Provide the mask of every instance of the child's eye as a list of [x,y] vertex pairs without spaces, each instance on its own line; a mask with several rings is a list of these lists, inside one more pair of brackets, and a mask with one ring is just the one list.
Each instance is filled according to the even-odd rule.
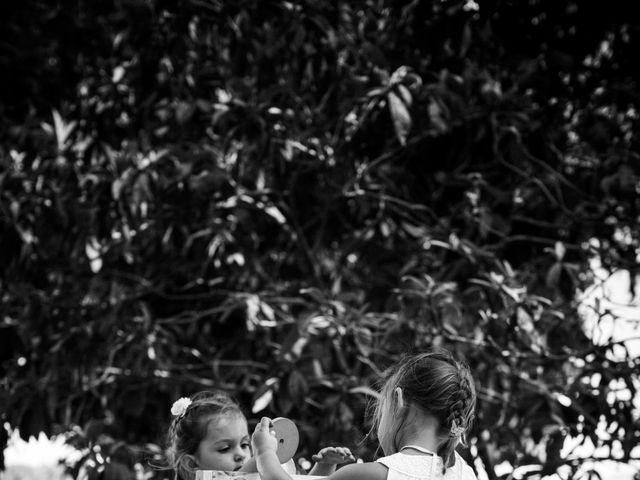
[[244,443],[240,445],[243,447],[241,448],[250,448],[250,443]]
[[230,450],[230,447],[223,447],[218,450],[218,452],[222,453],[226,452]]

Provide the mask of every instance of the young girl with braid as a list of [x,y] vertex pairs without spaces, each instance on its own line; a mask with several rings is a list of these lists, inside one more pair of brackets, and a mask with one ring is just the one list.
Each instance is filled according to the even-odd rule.
[[[467,365],[456,360],[446,350],[408,356],[389,371],[376,408],[374,422],[377,429],[377,436],[385,456],[374,462],[349,464],[339,469],[327,479],[334,480],[428,480],[434,479],[457,480],[477,480],[473,470],[455,451],[456,446],[463,442],[474,415],[476,398],[473,380]],[[291,480],[290,476],[282,469],[275,454],[277,442],[272,430],[270,418],[263,417],[252,435],[253,452],[262,480]]]

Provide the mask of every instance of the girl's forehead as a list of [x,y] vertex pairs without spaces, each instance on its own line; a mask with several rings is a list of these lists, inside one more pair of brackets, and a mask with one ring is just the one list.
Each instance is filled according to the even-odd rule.
[[212,415],[207,421],[208,423],[208,430],[238,430],[247,431],[248,429],[247,419],[241,413],[235,412],[227,412],[229,413],[224,413]]

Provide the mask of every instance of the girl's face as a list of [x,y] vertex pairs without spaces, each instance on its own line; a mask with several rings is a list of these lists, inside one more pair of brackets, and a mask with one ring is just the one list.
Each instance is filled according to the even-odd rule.
[[216,416],[209,420],[207,434],[198,446],[195,456],[199,469],[233,471],[238,470],[251,457],[250,444],[250,438],[246,419],[238,413],[230,413]]

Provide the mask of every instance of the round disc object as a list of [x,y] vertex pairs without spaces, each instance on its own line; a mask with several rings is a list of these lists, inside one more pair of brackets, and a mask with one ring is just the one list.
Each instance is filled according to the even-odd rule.
[[276,454],[281,464],[288,462],[293,456],[297,450],[299,443],[299,432],[294,422],[289,419],[281,417],[279,417],[272,420],[273,427],[278,443]]

